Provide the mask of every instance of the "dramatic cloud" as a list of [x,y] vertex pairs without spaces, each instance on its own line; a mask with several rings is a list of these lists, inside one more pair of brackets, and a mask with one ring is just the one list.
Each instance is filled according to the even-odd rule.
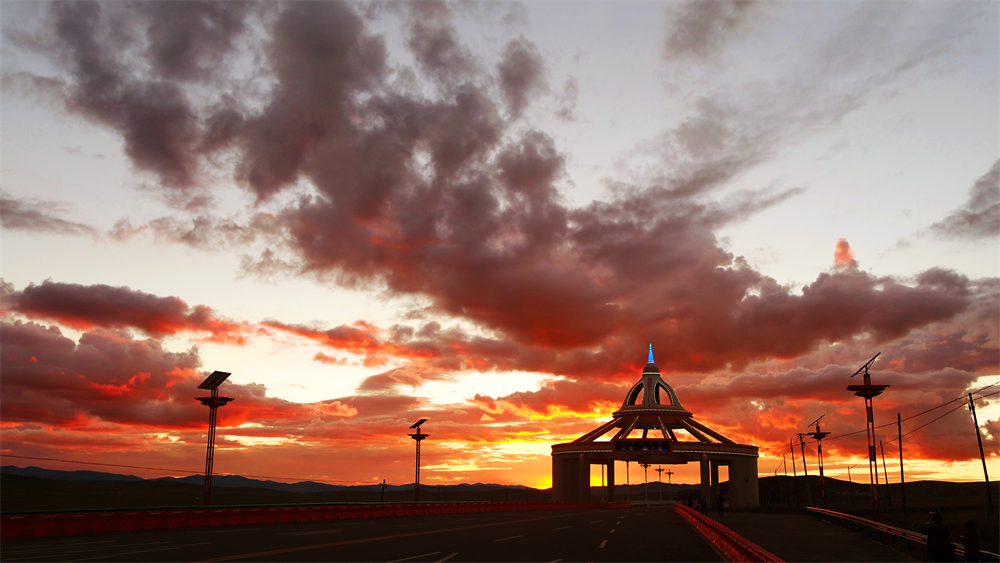
[[87,225],[62,219],[56,216],[64,211],[62,206],[56,203],[34,199],[19,199],[0,192],[0,220],[4,229],[13,230],[22,230],[32,232],[74,235],[81,234],[96,235],[95,229]]
[[101,284],[88,286],[45,281],[40,285],[30,285],[20,292],[15,291],[4,295],[4,309],[30,317],[55,320],[66,326],[82,330],[98,327],[113,329],[135,328],[155,337],[174,334],[183,331],[208,334],[211,341],[245,344],[246,326],[217,316],[210,307],[203,305],[190,307],[178,297],[160,297],[125,287],[113,287]]
[[941,236],[974,240],[986,239],[995,241],[1000,234],[1000,160],[998,160],[987,173],[978,179],[970,190],[969,199],[962,207],[954,211],[941,221],[932,225],[931,231]]

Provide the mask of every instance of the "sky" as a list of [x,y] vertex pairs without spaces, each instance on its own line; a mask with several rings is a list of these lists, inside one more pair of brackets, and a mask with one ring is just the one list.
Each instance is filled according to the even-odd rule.
[[[821,415],[827,476],[864,475],[866,449],[864,401],[845,390],[856,370],[878,352],[872,382],[892,386],[875,401],[874,417],[888,457],[899,459],[895,415],[901,415],[907,479],[982,480],[982,469],[967,394],[973,391],[989,466],[1000,475],[1000,186],[997,2],[860,2],[717,0],[661,3],[595,2],[4,2],[1,8],[2,282],[0,293],[0,456],[4,464],[113,471],[152,477],[198,473],[204,466],[207,414],[195,386],[214,370],[233,373],[219,392],[236,399],[220,410],[214,472],[349,484],[413,482],[413,447],[408,425],[426,417],[422,484],[491,483],[550,486],[550,445],[571,440],[609,419],[640,375],[650,343],[664,378],[695,418],[738,442],[760,447],[759,474],[776,472],[796,435]],[[675,469],[674,482],[698,482],[693,464]],[[815,469],[815,443],[806,443],[807,463]]]

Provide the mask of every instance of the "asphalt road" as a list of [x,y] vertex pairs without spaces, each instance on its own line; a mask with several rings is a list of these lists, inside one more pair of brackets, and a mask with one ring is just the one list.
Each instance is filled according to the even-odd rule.
[[721,561],[720,555],[668,506],[621,509],[536,511],[402,517],[358,520],[261,525],[4,540],[0,561],[318,561],[411,562],[630,561]]

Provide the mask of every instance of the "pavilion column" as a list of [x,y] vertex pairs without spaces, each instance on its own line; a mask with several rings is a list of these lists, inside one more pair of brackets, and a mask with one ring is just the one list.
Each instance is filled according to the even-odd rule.
[[607,465],[607,498],[609,502],[615,502],[615,479],[614,462],[612,459]]
[[707,454],[702,453],[700,461],[700,497],[709,499],[711,494],[710,467],[710,462]]
[[717,499],[720,493],[719,472],[719,461],[714,461],[710,463],[711,469],[711,495],[708,497],[710,506],[714,506],[715,499]]
[[566,500],[565,483],[565,475],[564,477],[565,465],[562,456],[552,455],[552,497],[553,501],[562,501]]
[[586,453],[580,453],[578,461],[578,485],[579,489],[578,494],[578,500],[582,502],[586,502],[590,500],[590,465]]

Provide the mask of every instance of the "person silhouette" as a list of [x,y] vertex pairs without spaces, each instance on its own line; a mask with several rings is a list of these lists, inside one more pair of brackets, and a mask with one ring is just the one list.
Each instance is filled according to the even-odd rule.
[[975,562],[980,561],[981,555],[979,544],[980,537],[973,520],[968,520],[965,525],[966,531],[962,541],[965,553],[966,561]]
[[928,523],[926,529],[927,537],[926,550],[931,561],[951,561],[953,553],[953,547],[950,540],[950,532],[947,526],[943,524],[943,515],[939,512],[934,512],[932,516],[932,522]]

